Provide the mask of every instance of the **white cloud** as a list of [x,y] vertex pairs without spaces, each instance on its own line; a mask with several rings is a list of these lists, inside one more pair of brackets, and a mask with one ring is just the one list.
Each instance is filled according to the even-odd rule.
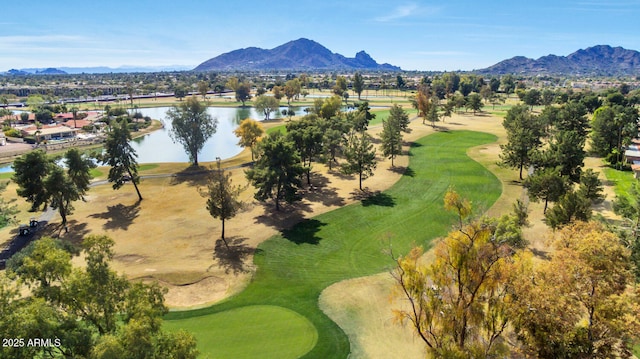
[[376,21],[381,22],[388,22],[396,20],[410,16],[414,14],[420,8],[415,4],[408,4],[399,6],[392,10],[390,14],[375,18]]

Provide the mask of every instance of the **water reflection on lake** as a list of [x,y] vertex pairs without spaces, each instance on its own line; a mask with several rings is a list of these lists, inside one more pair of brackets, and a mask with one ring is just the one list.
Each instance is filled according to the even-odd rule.
[[[258,113],[252,108],[236,108],[208,107],[208,113],[218,120],[217,131],[205,144],[199,155],[199,162],[215,161],[217,156],[223,159],[233,157],[242,151],[242,147],[237,145],[238,140],[233,131],[243,119],[250,118],[258,120],[262,120],[264,116]],[[173,142],[169,135],[171,124],[165,114],[170,107],[151,108],[139,109],[142,114],[164,122],[165,128],[135,139],[132,144],[138,154],[138,163],[175,162],[189,162],[189,158],[182,145]],[[293,108],[297,115],[304,114],[304,108]],[[281,114],[272,114],[272,118],[279,118]]]

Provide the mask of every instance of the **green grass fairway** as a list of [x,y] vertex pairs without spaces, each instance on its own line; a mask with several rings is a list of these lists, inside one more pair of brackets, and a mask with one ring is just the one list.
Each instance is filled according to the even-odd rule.
[[617,196],[623,195],[624,196],[628,195],[630,189],[634,180],[632,171],[623,171],[614,169],[614,168],[607,167],[603,169],[606,178],[614,184],[615,188],[615,192]]
[[[341,280],[384,272],[394,265],[387,252],[390,239],[395,255],[404,254],[414,245],[429,246],[432,239],[447,233],[455,217],[443,209],[443,195],[451,184],[460,194],[470,199],[478,210],[486,209],[496,201],[501,192],[501,183],[492,173],[466,155],[468,148],[495,141],[496,137],[488,134],[466,131],[437,133],[423,138],[412,145],[410,152],[410,165],[401,179],[389,190],[357,203],[308,219],[261,244],[254,259],[258,269],[252,281],[244,291],[224,302],[214,306],[197,310],[169,313],[166,317],[167,325],[173,328],[183,327],[192,330],[199,342],[206,346],[211,331],[233,338],[242,336],[251,326],[228,326],[228,320],[220,320],[222,314],[235,315],[237,309],[247,306],[266,305],[287,308],[307,318],[317,330],[317,344],[303,357],[308,358],[346,358],[349,353],[349,341],[343,331],[318,308],[318,297],[324,288]],[[243,357],[244,347],[231,342],[216,342],[215,347],[202,353],[213,357],[216,352],[228,353],[228,358]],[[289,351],[265,353],[260,358],[279,358],[287,356]],[[283,312],[272,311],[269,321],[280,322]],[[312,339],[298,336],[292,340],[308,343]],[[254,335],[270,337],[269,330]]]
[[[210,326],[208,321],[180,320],[165,322],[166,327],[170,330],[180,328],[199,333],[198,349],[203,353],[207,353],[210,358],[245,358],[249,359],[269,357],[280,358],[298,358],[311,350],[316,343],[318,335],[315,327],[303,316],[286,308],[260,305],[243,307],[219,313],[207,318],[212,321],[225,324],[222,326]],[[242,348],[242,353],[238,352],[237,348]]]

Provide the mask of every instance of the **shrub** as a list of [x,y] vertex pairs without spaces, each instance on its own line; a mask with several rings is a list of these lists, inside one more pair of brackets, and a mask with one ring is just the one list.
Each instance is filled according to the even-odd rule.
[[10,137],[22,138],[22,134],[19,130],[14,128],[10,128],[10,129],[4,131],[5,136]]

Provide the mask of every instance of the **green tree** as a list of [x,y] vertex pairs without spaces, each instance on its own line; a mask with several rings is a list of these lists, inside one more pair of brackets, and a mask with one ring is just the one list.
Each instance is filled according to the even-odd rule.
[[[338,96],[332,96],[323,100],[320,98],[314,101],[313,109],[311,112],[316,114],[320,117],[324,119],[328,119],[338,115],[340,112],[342,105],[342,99]],[[366,106],[368,107],[368,103]]]
[[400,128],[397,119],[393,118],[390,115],[387,121],[383,120],[383,129],[380,135],[381,143],[381,148],[384,156],[391,159],[391,166],[394,167],[394,160],[397,156],[402,154],[402,136]]
[[358,134],[356,131],[352,131],[347,140],[344,150],[344,154],[346,162],[342,167],[342,172],[348,175],[357,173],[359,180],[359,188],[362,192],[362,181],[371,176],[373,176],[377,163],[376,158],[376,153],[369,134],[363,131]]
[[637,135],[637,130],[639,118],[637,109],[633,107],[614,106],[614,107],[605,106],[596,110],[593,116],[592,122],[591,145],[592,151],[598,155],[604,157],[611,163],[619,164],[622,160],[622,155],[624,151],[624,146],[629,144],[632,139]]
[[279,107],[279,100],[272,96],[262,95],[258,95],[254,100],[254,107],[257,112],[262,112],[265,116],[265,121],[269,121],[271,112],[277,111]]
[[344,116],[335,116],[328,119],[319,119],[322,121],[323,133],[323,138],[322,142],[323,154],[324,159],[329,166],[329,170],[332,170],[333,163],[337,163],[336,157],[343,147],[345,140],[345,136],[348,132],[350,128],[350,124]]
[[500,79],[500,81],[503,92],[510,94],[514,92],[515,88],[515,80],[513,76],[514,75],[508,74],[507,75],[503,75]]
[[587,221],[592,217],[591,201],[579,192],[569,191],[560,197],[557,202],[545,215],[545,221],[551,228],[556,229],[574,222],[577,221]]
[[221,223],[221,238],[227,248],[229,248],[225,236],[225,221],[233,218],[242,209],[243,203],[238,199],[240,194],[245,188],[233,185],[230,173],[225,174],[225,170],[221,168],[218,162],[218,167],[209,177],[207,185],[207,190],[200,192],[203,197],[207,198],[206,207],[210,215],[214,218],[220,219]]
[[197,83],[197,88],[200,95],[202,96],[204,102],[205,100],[206,102],[206,96],[210,88],[209,83],[203,80]]
[[616,114],[613,108],[608,106],[597,108],[594,113],[592,121],[591,148],[593,152],[600,156],[606,156],[613,152],[617,147],[620,127],[616,125],[616,121],[615,120]]
[[291,100],[298,97],[300,94],[301,88],[301,84],[298,78],[290,80],[289,80],[285,83],[284,90],[285,95],[287,99],[287,104],[290,105]]
[[534,106],[540,105],[542,102],[541,92],[539,90],[535,89],[530,89],[524,93],[522,100],[526,105],[530,106],[531,111],[532,110]]
[[105,141],[105,151],[101,158],[102,163],[110,166],[108,177],[108,181],[113,183],[113,190],[120,189],[129,179],[133,184],[140,202],[143,199],[140,193],[138,186],[140,179],[138,175],[138,170],[137,155],[130,143],[131,136],[125,119],[120,123],[116,123],[112,125]]
[[44,182],[45,189],[49,200],[49,204],[53,209],[57,209],[62,220],[62,225],[67,232],[67,215],[72,213],[74,208],[71,202],[81,199],[82,195],[71,178],[65,174],[63,169],[57,165],[53,165],[50,169],[49,173]]
[[562,106],[560,110],[558,111],[555,126],[556,130],[563,131],[574,131],[584,138],[589,134],[589,121],[587,117],[587,111],[584,105],[575,101],[570,101]]
[[580,101],[581,104],[585,106],[585,107],[589,113],[594,113],[596,109],[600,108],[602,105],[602,101],[598,95],[596,94],[588,94],[583,97]]
[[336,81],[336,83],[333,89],[334,94],[340,97],[342,97],[345,91],[347,91],[347,82],[345,77],[343,76],[337,76]]
[[352,87],[353,85],[353,91],[357,94],[358,98],[358,100],[361,100],[361,93],[363,92],[364,88],[364,80],[362,74],[358,72],[357,71],[354,75],[353,82]]
[[235,89],[235,97],[237,101],[242,102],[242,106],[244,107],[247,100],[251,99],[251,86],[249,83],[243,82]]
[[184,86],[180,85],[177,85],[174,89],[174,96],[181,101],[182,99],[188,95],[188,91],[187,90]]
[[250,182],[257,190],[254,196],[258,201],[264,201],[272,198],[275,202],[276,210],[280,211],[280,201],[283,200],[289,204],[301,199],[298,194],[298,190],[302,185],[299,177],[304,173],[299,154],[295,148],[295,144],[279,131],[272,133],[260,142],[259,149],[260,154],[254,165],[254,167],[246,172],[247,178]]
[[476,113],[476,112],[480,112],[484,106],[483,102],[482,101],[482,97],[477,93],[473,92],[467,96],[466,107],[472,110],[475,117]]
[[[0,331],[3,337],[44,338],[58,338],[57,345],[26,348],[0,348],[0,355],[4,358],[39,358],[43,357],[60,358],[113,358],[113,354],[118,358],[180,358],[191,359],[197,356],[196,343],[192,336],[184,332],[168,333],[161,330],[162,317],[167,311],[164,302],[164,291],[156,284],[131,283],[110,269],[109,262],[113,257],[113,241],[106,236],[87,236],[81,243],[86,266],[72,268],[71,255],[62,248],[61,242],[45,237],[30,244],[19,255],[12,258],[8,266],[9,275],[17,277],[17,288],[10,288],[2,275],[0,282]],[[30,290],[31,296],[19,299],[16,293],[26,284]]]
[[89,158],[82,155],[78,149],[72,148],[67,151],[64,156],[64,159],[67,170],[67,174],[72,183],[73,183],[82,199],[85,193],[88,191],[91,179],[93,178],[91,174],[91,169],[96,167],[96,164]]
[[368,126],[369,122],[375,118],[375,114],[372,114],[370,110],[369,103],[367,101],[356,104],[358,105],[355,111],[348,112],[347,115],[348,121],[352,124],[352,128],[357,131],[361,132],[366,130]]
[[64,281],[70,298],[66,298],[69,312],[82,318],[95,327],[100,335],[113,333],[117,330],[119,315],[125,311],[124,303],[128,287],[128,283],[125,277],[116,273],[110,269],[109,262],[113,259],[114,253],[112,249],[114,242],[110,237],[93,235],[84,238],[82,246],[87,268],[82,271],[76,270]]
[[524,186],[528,191],[529,198],[534,201],[544,200],[545,203],[543,212],[546,214],[548,205],[548,202],[555,202],[567,192],[568,187],[566,179],[562,177],[558,168],[547,168],[537,170],[524,181]]
[[501,163],[506,166],[519,169],[519,179],[523,179],[522,173],[524,168],[532,164],[532,156],[535,150],[541,146],[541,136],[542,130],[539,121],[532,115],[527,107],[522,105],[517,105],[508,110],[503,125],[507,133],[507,143],[501,146],[502,154],[500,155]]
[[239,139],[238,145],[250,148],[252,161],[254,161],[255,148],[260,138],[264,133],[263,126],[259,122],[252,119],[247,118],[240,122],[240,125],[234,131],[234,133]]
[[582,136],[575,131],[566,131],[562,130],[555,133],[549,142],[548,148],[541,152],[533,162],[537,162],[536,167],[543,168],[552,168],[559,167],[561,175],[566,177],[573,182],[579,182],[582,169],[586,155],[584,148],[586,138]]
[[230,77],[225,84],[225,86],[235,92],[239,87],[240,86],[240,82],[238,78],[234,76],[232,77]]
[[397,75],[396,78],[396,85],[398,90],[402,90],[406,87],[406,83],[402,76],[401,75]]
[[174,142],[178,142],[183,146],[194,166],[198,166],[198,155],[208,139],[216,132],[217,126],[217,120],[207,113],[207,107],[194,97],[190,97],[187,101],[179,105],[173,107],[167,111],[167,117],[171,120],[172,126],[170,134]]
[[15,160],[13,166],[14,173],[12,180],[18,185],[17,194],[22,197],[32,204],[30,211],[37,211],[42,205],[47,203],[48,197],[44,184],[45,179],[53,163],[42,150],[37,150],[29,152]]
[[287,132],[287,137],[293,141],[297,150],[301,157],[302,165],[305,169],[307,180],[307,184],[311,186],[310,173],[312,166],[312,161],[323,152],[323,124],[317,118],[315,114],[305,115],[301,120],[289,122],[286,126]]
[[580,176],[580,182],[578,192],[580,194],[595,204],[601,203],[604,200],[605,196],[603,192],[604,188],[602,182],[599,178],[599,173],[592,170],[592,169],[588,169],[582,172]]
[[77,116],[79,109],[77,106],[75,106],[71,108],[71,112],[73,117],[74,124],[74,128],[77,128]]
[[398,129],[403,132],[410,132],[409,126],[410,122],[409,117],[406,111],[402,107],[395,103],[391,108],[389,114],[389,121],[394,121],[397,125]]
[[45,100],[44,99],[41,95],[37,94],[33,94],[28,96],[26,101],[27,105],[31,111],[32,112],[34,113],[41,109],[45,104]]
[[435,122],[438,122],[439,120],[438,112],[436,103],[435,105],[433,102],[430,106],[425,118],[430,121],[433,128],[435,128]]

